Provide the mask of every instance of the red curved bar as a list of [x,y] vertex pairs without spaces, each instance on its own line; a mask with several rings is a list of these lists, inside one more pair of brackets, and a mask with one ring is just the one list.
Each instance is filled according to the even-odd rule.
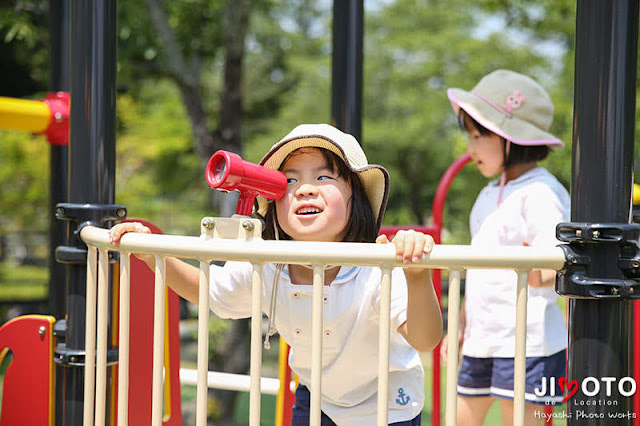
[[465,165],[471,161],[471,158],[469,154],[464,154],[452,163],[442,176],[436,191],[432,212],[434,225],[439,228],[442,228],[442,218],[444,206],[448,191],[452,181]]

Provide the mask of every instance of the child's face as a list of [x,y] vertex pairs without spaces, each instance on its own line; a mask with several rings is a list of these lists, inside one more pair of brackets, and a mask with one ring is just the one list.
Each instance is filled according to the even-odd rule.
[[468,128],[469,140],[467,150],[479,170],[484,177],[492,177],[502,173],[504,164],[504,143],[500,137],[492,132],[490,135],[484,135],[472,126]]
[[294,240],[321,241],[342,241],[344,236],[350,215],[350,202],[352,191],[349,183],[328,165],[323,154],[317,149],[302,149],[297,151],[287,160],[282,169],[288,180],[287,189],[284,196],[276,201],[277,218],[282,229]]

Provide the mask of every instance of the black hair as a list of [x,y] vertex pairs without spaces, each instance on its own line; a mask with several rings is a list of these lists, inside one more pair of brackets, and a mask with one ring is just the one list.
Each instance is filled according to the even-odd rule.
[[[288,159],[295,153],[303,149],[317,149],[323,154],[327,167],[347,182],[351,187],[352,195],[349,201],[350,205],[350,215],[343,242],[375,242],[378,234],[378,229],[375,217],[363,185],[358,175],[349,168],[341,157],[326,149],[317,147],[305,147],[295,150],[286,157],[281,164],[279,170],[283,168]],[[270,202],[263,218],[265,225],[262,236],[264,240],[274,240],[276,235],[275,224],[280,240],[291,240],[291,237],[284,232],[277,220],[275,202]]]
[[[510,143],[509,154],[506,153],[506,138],[500,137],[503,142],[504,146],[503,150],[504,154],[504,169],[506,170],[515,165],[520,164],[542,161],[550,154],[550,148],[546,145],[523,146],[514,143]],[[460,128],[469,132],[475,129],[483,136],[489,136],[495,133],[480,124],[464,110],[460,108],[458,116],[458,124]]]

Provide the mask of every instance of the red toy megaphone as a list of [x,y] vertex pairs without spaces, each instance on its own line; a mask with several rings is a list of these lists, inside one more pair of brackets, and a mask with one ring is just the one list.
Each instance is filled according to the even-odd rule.
[[206,174],[207,182],[211,188],[230,192],[238,189],[240,195],[235,214],[250,216],[253,207],[254,201],[257,196],[273,200],[277,200],[284,195],[287,184],[286,176],[282,172],[243,160],[239,155],[227,151],[219,150],[212,155],[206,167]]

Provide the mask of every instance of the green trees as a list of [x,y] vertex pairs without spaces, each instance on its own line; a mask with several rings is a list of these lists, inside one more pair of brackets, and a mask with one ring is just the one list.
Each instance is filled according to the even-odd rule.
[[[367,16],[365,96],[364,144],[370,156],[389,167],[392,177],[392,190],[388,223],[424,223],[429,220],[436,186],[441,175],[452,160],[464,152],[466,145],[465,134],[457,129],[457,124],[445,92],[448,87],[471,89],[484,74],[499,68],[508,68],[535,76],[552,93],[566,70],[538,48],[535,35],[509,21],[510,7],[464,1],[408,1],[399,0],[378,11]],[[465,170],[456,181],[447,202],[446,226],[456,233],[455,241],[464,240],[467,213],[475,196],[486,181],[473,171]],[[554,95],[560,118],[571,112],[561,108],[568,103]],[[554,129],[566,140],[564,129],[556,125]],[[541,13],[547,13],[544,4],[536,1],[538,7]],[[558,37],[558,30],[554,30],[552,38]],[[569,164],[558,164],[559,169]]]
[[[118,202],[127,204],[132,216],[149,216],[168,231],[193,232],[197,226],[183,224],[205,214],[229,215],[233,206],[211,202],[212,192],[203,184],[202,165],[217,148],[238,151],[248,160],[257,161],[268,147],[301,122],[329,122],[331,70],[331,6],[306,0],[236,2],[148,0],[144,2],[120,2],[118,12]],[[509,68],[535,76],[549,91],[556,105],[556,118],[552,130],[570,145],[573,68],[573,32],[575,24],[575,1],[550,2],[540,1],[507,2],[488,0],[482,2],[397,0],[365,4],[363,144],[371,160],[386,165],[392,174],[392,189],[386,224],[428,223],[436,184],[448,164],[465,151],[464,135],[458,130],[445,93],[447,87],[471,88],[481,76],[496,68]],[[4,62],[18,69],[29,69],[27,84],[16,96],[36,95],[46,89],[46,7],[36,2],[19,2],[0,8]],[[453,186],[446,221],[458,241],[464,241],[468,206],[484,181],[466,169]],[[553,154],[546,164],[568,185],[570,172],[568,148]]]

